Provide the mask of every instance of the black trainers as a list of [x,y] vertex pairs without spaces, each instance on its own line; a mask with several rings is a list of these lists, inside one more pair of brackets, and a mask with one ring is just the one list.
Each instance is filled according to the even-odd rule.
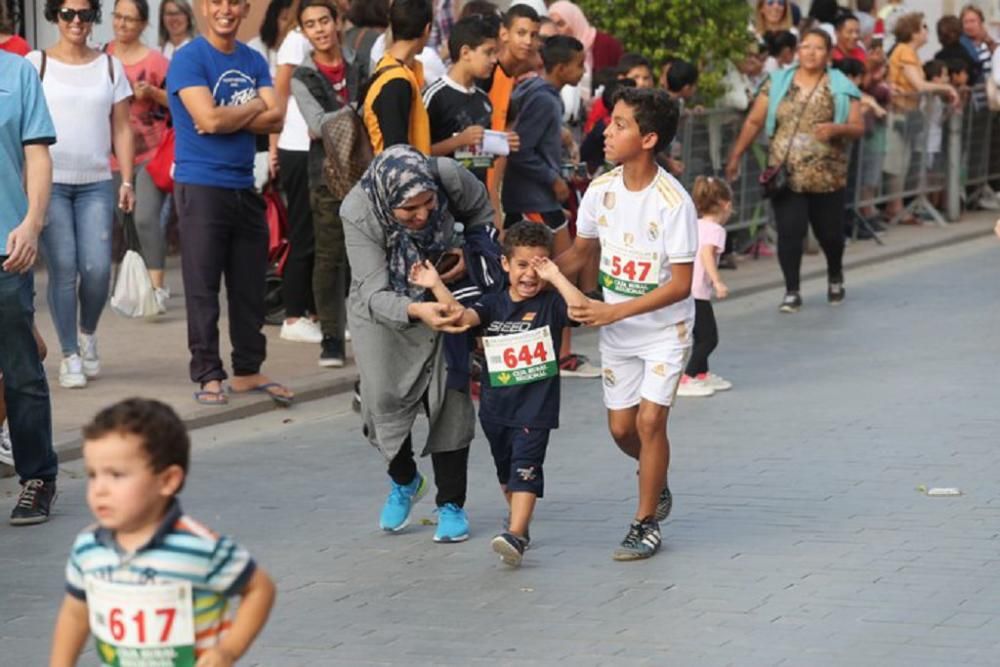
[[344,342],[332,336],[324,336],[321,342],[321,354],[318,362],[319,366],[327,368],[342,368],[345,364]]
[[640,521],[633,521],[627,534],[620,546],[613,554],[613,559],[617,561],[629,561],[649,558],[659,551],[661,543],[661,535],[658,522],[652,516]]
[[55,480],[47,482],[39,479],[30,479],[23,483],[21,492],[17,502],[10,516],[10,524],[15,525],[32,525],[46,522],[49,518],[51,506],[56,497],[56,484]]
[[846,295],[846,290],[842,282],[830,282],[828,286],[827,298],[830,305],[837,306],[842,304]]
[[[530,529],[526,528],[524,534],[524,536],[520,538],[526,550],[530,547],[531,540],[530,535]],[[503,524],[504,532],[509,534],[510,520],[510,515],[509,512]]]
[[783,313],[795,313],[799,311],[802,305],[802,299],[798,292],[788,292],[784,297],[779,307],[779,311]]
[[666,482],[665,482],[658,501],[655,513],[655,517],[656,521],[661,522],[667,519],[671,512],[672,508],[672,495]]
[[494,537],[491,543],[493,551],[499,555],[503,563],[512,567],[520,567],[526,546],[525,542],[517,536],[509,532],[505,532]]

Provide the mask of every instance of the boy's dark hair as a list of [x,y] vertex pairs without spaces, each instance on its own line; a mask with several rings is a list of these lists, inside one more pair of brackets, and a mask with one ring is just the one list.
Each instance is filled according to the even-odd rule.
[[388,0],[353,0],[345,17],[356,27],[361,28],[365,27],[372,28],[387,28],[389,24],[389,5]]
[[433,5],[431,0],[393,0],[390,9],[390,22],[393,38],[398,41],[413,40],[421,38],[433,20]]
[[614,103],[622,102],[631,108],[641,134],[656,133],[658,138],[654,153],[658,153],[664,150],[674,140],[679,120],[679,107],[663,89],[640,89],[632,87],[621,87],[614,98]]
[[462,4],[461,12],[457,19],[461,20],[473,16],[478,16],[499,15],[500,12],[497,6],[489,0],[472,0]]
[[627,78],[617,79],[617,78],[605,83],[602,95],[602,101],[606,109],[610,111],[613,107],[616,99],[617,92],[623,88],[636,88],[636,83],[633,79]]
[[843,10],[838,13],[833,23],[835,30],[839,31],[845,23],[852,20],[857,22],[858,20],[854,13],[847,10]]
[[768,54],[773,57],[777,58],[785,48],[790,48],[793,52],[797,47],[798,43],[798,39],[795,34],[790,31],[774,31],[765,34],[765,43]]
[[946,66],[950,75],[952,75],[964,72],[968,74],[970,73],[970,69],[968,61],[960,58],[950,59],[946,61]]
[[963,28],[961,20],[957,16],[951,15],[941,16],[936,25],[936,29],[938,40],[942,46],[947,46],[959,43],[963,32]]
[[462,47],[467,46],[474,50],[490,39],[496,39],[496,32],[484,16],[474,15],[460,20],[453,25],[448,41],[449,55],[453,63],[457,63],[460,58]]
[[550,258],[554,251],[554,234],[546,225],[524,220],[522,220],[509,228],[505,233],[502,246],[503,255],[510,260],[516,247],[546,247]]
[[696,86],[699,76],[698,68],[693,64],[684,60],[676,59],[671,61],[670,68],[667,75],[667,87],[670,92],[677,93],[687,86]]
[[927,80],[931,80],[941,75],[946,69],[946,64],[940,60],[934,59],[924,63],[923,68],[924,74]]
[[847,77],[859,77],[865,75],[865,65],[858,59],[846,57],[832,64],[833,66],[840,71]]
[[336,21],[339,14],[334,0],[302,0],[298,8],[297,21],[301,26],[303,12],[309,8],[316,7],[320,7],[328,9],[333,20]]
[[187,476],[190,454],[190,441],[185,425],[170,406],[157,400],[137,398],[131,398],[117,403],[100,411],[81,431],[85,441],[96,440],[113,433],[138,436],[154,472],[160,472],[173,465],[179,466]]
[[525,18],[535,23],[540,23],[541,19],[535,9],[526,4],[518,4],[510,7],[503,15],[503,24],[505,28],[510,28],[515,20],[519,18]]
[[638,67],[644,67],[648,69],[652,75],[653,69],[651,63],[648,59],[640,54],[634,53],[625,53],[620,59],[618,65],[618,73],[624,77],[629,71]]
[[[65,3],[65,0],[45,0],[43,15],[45,19],[51,23],[57,23],[59,11]],[[90,9],[96,13],[94,24],[101,22],[101,5],[100,0],[89,0],[88,4]]]
[[546,39],[542,45],[541,54],[544,67],[547,73],[552,71],[556,66],[570,63],[580,53],[584,51],[584,45],[574,37],[562,35],[555,35]]
[[858,11],[862,12],[867,13],[871,12],[875,5],[875,0],[857,0],[856,4]]

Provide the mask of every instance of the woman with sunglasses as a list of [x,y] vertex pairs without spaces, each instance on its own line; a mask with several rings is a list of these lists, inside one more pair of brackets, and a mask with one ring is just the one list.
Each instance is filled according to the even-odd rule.
[[766,34],[786,31],[793,32],[797,37],[798,33],[793,24],[792,13],[787,0],[758,0],[752,21],[752,29],[759,40],[763,40]]
[[[63,356],[59,377],[61,387],[82,388],[101,371],[95,332],[109,294],[111,266],[111,235],[115,205],[128,213],[134,207],[134,140],[129,121],[129,101],[133,93],[120,61],[87,45],[94,23],[100,19],[100,0],[45,0],[44,18],[58,25],[59,40],[47,50],[30,52],[27,58],[38,70],[59,141],[52,146],[53,184],[46,225],[40,238],[49,268],[48,297]],[[121,165],[122,185],[115,191],[109,161],[112,152]]]
[[[144,167],[158,149],[167,129],[167,95],[165,90],[168,61],[160,52],[143,44],[141,37],[148,25],[149,7],[147,0],[116,0],[113,11],[113,27],[115,38],[104,50],[121,61],[134,94],[130,107],[130,120],[135,142],[134,172],[135,178],[133,184],[136,195],[135,223],[144,259],[154,288],[160,313],[165,312],[169,292],[166,288],[164,271],[166,248],[164,231],[160,224],[160,214],[165,194],[156,186]],[[112,156],[111,163],[116,189],[121,185],[122,180],[119,162]]]

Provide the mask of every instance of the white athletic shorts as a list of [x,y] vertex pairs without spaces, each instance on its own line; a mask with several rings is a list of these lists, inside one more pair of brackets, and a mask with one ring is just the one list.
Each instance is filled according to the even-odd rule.
[[660,346],[640,352],[632,352],[602,349],[602,375],[605,406],[610,410],[622,410],[637,406],[642,399],[667,407],[672,405],[691,351],[693,322],[681,322],[666,329]]

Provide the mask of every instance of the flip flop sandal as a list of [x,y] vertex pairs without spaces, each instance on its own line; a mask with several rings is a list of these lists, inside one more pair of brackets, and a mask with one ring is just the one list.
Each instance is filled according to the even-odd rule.
[[196,402],[202,405],[217,406],[225,406],[229,402],[228,397],[223,390],[213,391],[202,389],[193,393],[194,398]]
[[280,389],[288,391],[287,387],[277,382],[269,382],[257,386],[247,390],[238,391],[229,386],[229,393],[236,394],[263,393],[269,396],[274,403],[280,407],[290,407],[294,400],[294,396],[285,396],[271,391],[271,389]]

